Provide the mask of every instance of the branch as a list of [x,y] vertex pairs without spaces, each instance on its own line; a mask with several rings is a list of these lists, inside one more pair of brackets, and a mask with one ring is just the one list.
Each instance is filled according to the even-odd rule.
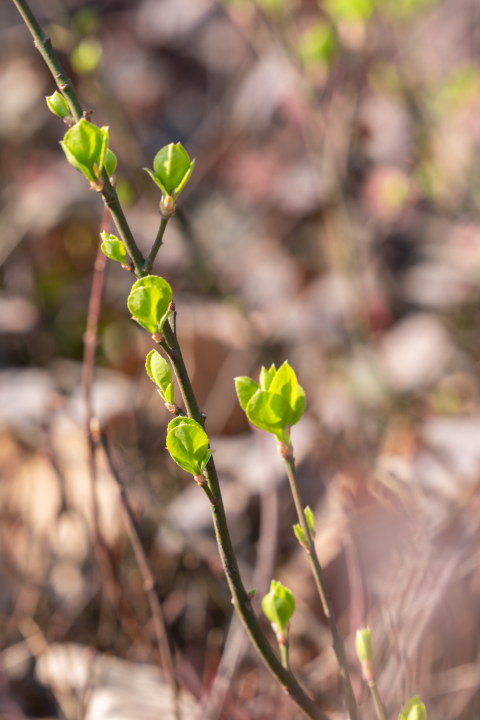
[[135,559],[142,575],[143,581],[143,587],[149,603],[154,625],[157,642],[163,666],[173,691],[175,708],[178,720],[179,714],[178,702],[179,698],[179,687],[174,668],[173,660],[162,610],[155,588],[155,581],[148,562],[146,554],[141,541],[138,526],[115,461],[112,456],[107,438],[101,434],[100,439],[109,466],[110,472],[118,487],[122,506],[124,524],[134,553]]
[[160,225],[157,236],[147,259],[144,264],[143,269],[145,273],[149,274],[153,265],[156,256],[160,248],[163,243],[163,237],[169,218],[162,217]]
[[[218,500],[215,505],[210,503],[218,547],[232,596],[233,603],[252,642],[270,672],[280,683],[285,691],[311,720],[328,720],[304,691],[296,679],[280,662],[267,639],[252,608],[250,599],[243,585],[227,524],[220,486],[213,458],[211,457],[205,468],[205,474],[211,494]],[[205,419],[198,406],[175,333],[169,323],[165,323],[163,330],[165,341],[160,343],[169,356],[189,415],[203,425]]]
[[333,614],[333,610],[328,595],[324,575],[316,551],[315,544],[305,517],[304,510],[300,497],[295,468],[295,463],[293,455],[286,455],[284,460],[291,489],[294,500],[299,522],[307,539],[308,546],[306,548],[317,588],[332,636],[334,649],[339,666],[340,674],[348,712],[351,720],[357,720],[357,705],[350,678],[348,664],[342,640]]
[[[81,105],[74,89],[72,83],[52,49],[50,38],[44,33],[29,6],[27,0],[13,0],[33,37],[35,46],[43,57],[59,88],[69,105],[73,117],[77,123],[84,115]],[[119,234],[127,249],[133,263],[135,274],[138,278],[142,277],[143,269],[143,257],[134,239],[118,199],[117,194],[110,181],[104,168],[102,175],[104,182],[104,187],[101,192],[105,203],[109,210],[116,224]]]

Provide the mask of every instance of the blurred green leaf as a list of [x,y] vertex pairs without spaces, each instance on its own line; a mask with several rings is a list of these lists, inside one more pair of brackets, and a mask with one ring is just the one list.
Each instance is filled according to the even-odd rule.
[[280,394],[285,400],[289,407],[291,412],[289,424],[293,425],[297,423],[303,414],[305,407],[305,393],[298,383],[295,373],[288,362],[284,362],[277,372],[271,383],[269,390],[270,392]]
[[104,163],[105,167],[108,177],[111,177],[114,173],[116,169],[117,165],[117,159],[115,154],[109,149],[107,149]]
[[373,665],[373,646],[371,630],[368,626],[357,630],[355,640],[355,647],[360,663],[367,661]]
[[301,37],[297,44],[297,50],[300,57],[305,64],[319,63],[328,64],[332,60],[336,53],[337,49],[337,40],[336,35],[332,27],[327,23],[319,21],[309,27]]
[[82,40],[72,52],[70,56],[70,62],[75,72],[80,75],[87,75],[93,73],[100,64],[103,52],[101,43],[98,39],[90,37]]
[[273,363],[268,371],[264,366],[262,366],[259,379],[260,386],[262,390],[268,390],[274,377],[276,373],[276,369]]
[[304,510],[304,514],[310,533],[313,538],[315,534],[314,523],[314,516],[313,512],[309,506],[307,506]]
[[358,21],[367,20],[373,12],[375,5],[375,0],[325,0],[324,4],[324,8],[329,15],[334,19],[338,21]]
[[291,414],[289,406],[283,397],[279,394],[268,391],[257,390],[248,403],[246,410],[247,416],[251,423],[257,427],[272,433],[281,441],[283,438],[283,428],[289,424]]
[[414,696],[409,700],[401,711],[398,720],[426,720],[427,717],[425,705],[424,705],[419,696]]
[[307,547],[307,539],[304,532],[302,528],[299,524],[297,524],[293,526],[295,536],[302,546]]
[[128,306],[130,311],[135,319],[140,325],[153,334],[158,332],[158,323],[166,313],[172,298],[171,286],[162,278],[151,275],[137,281],[132,287],[128,300]]

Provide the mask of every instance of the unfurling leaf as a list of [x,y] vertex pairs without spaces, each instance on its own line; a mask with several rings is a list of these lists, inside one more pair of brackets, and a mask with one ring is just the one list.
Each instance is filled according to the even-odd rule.
[[355,640],[355,647],[360,663],[367,661],[373,665],[373,646],[371,632],[371,628],[367,627],[357,630]]
[[166,197],[172,197],[174,202],[190,177],[194,167],[195,160],[191,161],[187,153],[180,143],[176,144],[172,143],[162,148],[155,157],[154,162],[154,171],[148,168],[144,168],[162,191],[162,194]]
[[150,378],[158,387],[164,402],[173,403],[173,393],[172,372],[169,363],[155,350],[151,350],[148,354],[146,360],[146,370]]
[[272,433],[281,441],[288,441],[288,429],[299,421],[305,409],[305,393],[299,385],[295,373],[286,361],[277,371],[273,364],[268,371],[263,366],[260,373],[260,386],[248,377],[239,377],[235,379],[236,389],[240,404],[245,411],[250,422],[257,427]]
[[181,417],[177,417],[170,422],[167,429],[167,448],[172,458],[181,468],[195,476],[200,475],[209,459],[212,453],[208,446],[208,438],[204,430],[200,424],[191,418]]
[[275,624],[281,632],[284,632],[285,626],[292,616],[295,609],[295,601],[292,592],[278,581],[272,580],[269,593],[262,598],[262,610],[271,623]]
[[401,711],[398,720],[426,720],[427,718],[426,710],[425,706],[421,700],[420,696],[414,696],[409,700]]
[[308,546],[308,542],[305,533],[302,528],[299,524],[297,524],[293,526],[294,532],[295,535],[300,544],[303,545],[306,549]]
[[151,275],[140,279],[133,285],[128,300],[128,307],[134,318],[140,325],[153,334],[158,332],[158,324],[162,319],[167,311],[172,298],[172,293],[170,285],[162,278]]
[[124,265],[126,261],[126,250],[124,244],[114,235],[107,234],[106,232],[102,232],[101,235],[103,241],[101,247],[103,253],[110,259],[119,262]]
[[100,176],[104,163],[108,145],[108,127],[99,128],[86,120],[82,119],[67,131],[63,139],[60,143],[70,164],[85,175],[91,182],[95,182]]
[[56,115],[62,119],[70,115],[70,110],[66,101],[62,94],[57,91],[50,96],[46,98],[47,105],[51,112]]
[[117,166],[117,159],[115,154],[109,149],[107,149],[104,163],[105,169],[109,178],[114,174]]
[[314,524],[314,516],[313,512],[309,506],[307,506],[304,510],[304,514],[312,539],[315,535]]

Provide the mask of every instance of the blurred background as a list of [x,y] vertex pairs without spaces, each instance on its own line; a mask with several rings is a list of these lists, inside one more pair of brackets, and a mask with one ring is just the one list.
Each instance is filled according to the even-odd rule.
[[[369,623],[373,630],[379,689],[391,719],[408,697],[419,692],[432,719],[473,718],[480,712],[480,546],[479,542],[480,418],[480,2],[476,0],[104,0],[39,0],[31,4],[95,123],[110,126],[110,146],[118,156],[117,189],[138,244],[147,253],[159,227],[158,190],[144,171],[162,145],[180,140],[197,163],[153,268],[173,287],[179,337],[216,456],[233,539],[246,586],[258,588],[256,604],[274,576],[293,590],[298,606],[292,621],[291,663],[299,678],[332,717],[343,717],[335,658],[307,561],[290,528],[297,519],[274,439],[250,428],[235,398],[233,378],[288,359],[307,394],[307,413],[293,432],[301,489],[316,515],[317,546],[349,658],[362,718],[374,717],[352,644],[356,628]],[[97,454],[94,509],[82,386],[83,341],[103,203],[65,159],[58,143],[67,128],[48,111],[44,98],[56,88],[12,1],[0,2],[0,514],[0,716],[10,720],[32,717],[102,720],[168,718],[168,691],[159,672],[154,630],[139,571],[122,522],[117,488],[101,450]],[[115,449],[117,465],[137,517],[172,642],[189,718],[285,720],[301,716],[268,675],[235,621],[204,495],[165,453],[165,428],[170,417],[143,369],[152,340],[129,317],[125,302],[133,277],[110,261],[106,268],[93,391],[94,410]]]

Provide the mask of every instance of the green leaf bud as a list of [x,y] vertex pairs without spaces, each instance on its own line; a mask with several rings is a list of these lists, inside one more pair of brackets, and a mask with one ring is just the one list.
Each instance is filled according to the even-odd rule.
[[99,128],[86,120],[82,119],[67,131],[63,139],[60,143],[70,164],[85,175],[89,179],[91,183],[95,183],[99,178],[104,164],[108,143],[108,127]]
[[309,506],[307,506],[304,510],[304,515],[312,538],[314,538],[315,534],[314,525],[314,516],[313,512]]
[[190,177],[194,167],[195,160],[191,161],[187,153],[180,143],[176,144],[172,143],[162,148],[156,155],[153,163],[154,167],[153,171],[148,168],[144,168],[162,191],[164,205],[166,198],[170,197],[172,201],[167,201],[168,207],[164,207],[165,211],[170,213],[174,211],[174,202]]
[[193,419],[184,417],[177,417],[170,422],[167,429],[167,448],[172,458],[181,468],[195,476],[199,476],[209,459],[212,452],[208,446],[208,438],[202,426]]
[[298,422],[305,410],[305,393],[299,385],[293,370],[286,361],[277,372],[273,364],[268,371],[263,367],[260,374],[260,386],[248,377],[239,377],[235,379],[237,393],[240,404],[245,411],[250,422],[254,425],[275,435],[279,441],[289,447],[290,439],[289,433],[290,427]]
[[148,354],[146,360],[146,371],[150,378],[158,387],[162,398],[166,402],[173,403],[173,395],[172,372],[169,363],[155,350],[151,350]]
[[275,624],[282,634],[285,632],[285,626],[289,621],[295,609],[295,601],[292,592],[278,581],[272,580],[269,593],[262,598],[262,610],[271,623]]
[[293,528],[294,532],[297,539],[302,546],[306,548],[308,547],[308,542],[305,533],[302,528],[299,524],[297,524],[293,526]]
[[70,110],[68,106],[67,102],[64,97],[60,92],[57,91],[50,96],[46,98],[47,105],[51,112],[62,119],[70,116]]
[[167,311],[172,298],[172,293],[170,285],[162,278],[151,275],[140,279],[133,284],[128,300],[128,307],[133,317],[140,325],[153,334],[158,333],[158,324],[162,319]]
[[399,715],[399,720],[426,720],[427,717],[425,705],[424,705],[419,696],[414,696],[409,700],[401,711]]
[[358,658],[362,664],[367,661],[373,665],[373,646],[371,632],[371,628],[368,627],[357,630],[355,640],[355,646]]

